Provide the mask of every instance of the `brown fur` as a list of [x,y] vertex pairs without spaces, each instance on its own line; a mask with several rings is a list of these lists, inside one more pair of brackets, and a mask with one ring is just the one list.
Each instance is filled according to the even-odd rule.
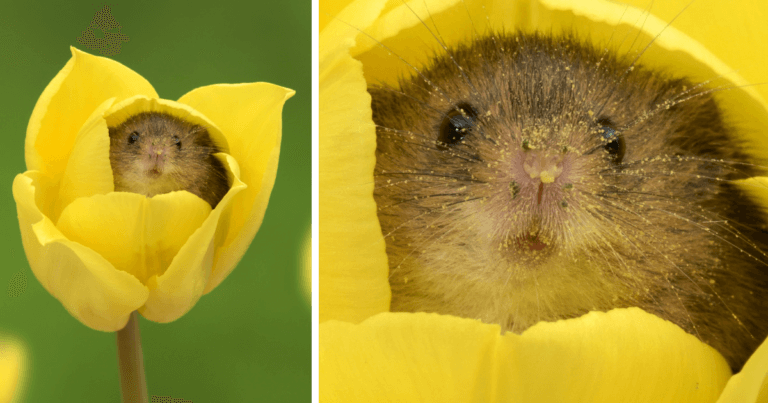
[[[589,311],[636,306],[669,320],[719,350],[736,370],[768,334],[768,263],[764,213],[729,181],[750,177],[764,171],[751,165],[737,144],[713,96],[686,80],[631,64],[634,60],[590,47],[575,38],[520,34],[500,34],[463,44],[436,59],[412,78],[401,80],[399,88],[371,87],[373,116],[378,136],[375,197],[389,256],[392,310],[436,312],[480,319],[518,333],[539,321],[577,317]],[[447,117],[468,113],[466,105],[473,107],[478,117],[462,141],[452,145],[437,142]],[[558,159],[562,172],[551,184],[529,176],[523,166],[533,154]],[[622,161],[616,165],[602,146],[600,131],[608,120],[623,137],[627,148]],[[543,250],[530,250],[528,240],[535,238],[547,245]]]
[[[219,151],[212,141],[208,132],[205,128],[164,113],[147,112],[134,115],[118,126],[109,128],[110,138],[110,161],[114,176],[115,191],[124,191],[143,194],[149,197],[173,191],[186,190],[202,198],[214,208],[228,191],[229,187],[226,170],[221,162],[213,155]],[[162,149],[165,159],[160,173],[148,174],[148,166],[155,167],[149,161],[151,144]],[[137,132],[139,139],[131,144],[129,140],[132,134]],[[178,145],[174,139],[174,135],[179,139]]]

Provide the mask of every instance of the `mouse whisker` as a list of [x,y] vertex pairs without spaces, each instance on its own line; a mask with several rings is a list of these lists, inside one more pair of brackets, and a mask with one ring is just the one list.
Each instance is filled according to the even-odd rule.
[[[408,144],[427,149],[438,152],[468,161],[473,162],[483,162],[477,156],[463,150],[455,148],[451,148],[441,149],[437,140],[431,140],[417,133],[399,130],[385,127],[377,126],[379,128],[384,132],[397,134],[400,136],[394,136],[391,138],[401,144]],[[424,140],[426,144],[419,143],[405,140],[408,136],[413,139],[420,139]]]
[[601,175],[606,176],[620,176],[641,178],[658,177],[672,177],[687,176],[693,179],[707,179],[715,182],[730,183],[738,183],[739,179],[728,179],[717,177],[712,177],[695,173],[689,173],[677,171],[673,172],[668,171],[659,171],[643,170],[642,173],[623,171],[616,172],[614,171],[601,171]]
[[389,47],[385,45],[366,32],[345,21],[338,18],[337,16],[333,18],[339,21],[362,34],[373,41],[379,46],[391,54],[395,55],[396,57],[411,69],[427,84],[446,98],[450,100],[451,98],[446,94],[437,86],[422,73],[422,71],[406,60],[394,51]]
[[443,194],[433,194],[422,196],[417,198],[413,198],[405,199],[395,203],[381,206],[380,209],[384,210],[398,206],[407,203],[411,203],[417,200],[422,201],[420,200],[435,198],[456,197],[458,196],[465,197],[469,194],[466,193],[447,193]]
[[768,84],[768,83],[755,83],[757,84],[733,85],[725,85],[700,91],[682,98],[671,98],[657,105],[648,112],[642,115],[635,120],[620,128],[620,130],[628,130],[634,127],[634,126],[647,120],[659,113],[681,104],[697,98],[719,92],[755,86]]
[[[701,287],[702,283],[715,295],[719,296],[716,290],[711,286],[709,282],[694,281],[687,273],[675,263],[670,260],[669,257],[657,249],[654,245],[646,241],[646,245],[656,251],[658,256],[664,257],[664,259],[682,275],[690,280],[692,284],[696,286],[700,291],[704,293],[704,291]],[[619,207],[621,210],[635,215],[643,221],[653,226],[654,224],[648,220],[645,216],[635,212],[628,208],[623,208],[615,202],[611,202],[611,205]],[[699,224],[675,213],[655,208],[651,208],[656,211],[660,211],[673,216],[679,219],[684,220],[695,225],[699,225]],[[631,222],[624,219],[619,215],[609,217],[611,221],[619,220],[624,221],[626,225],[638,229],[640,229]],[[724,300],[720,299],[723,307],[730,310]],[[744,251],[739,248],[740,251],[744,252]],[[721,237],[724,241],[726,239]],[[744,324],[738,323],[742,326]],[[719,236],[716,233],[715,236]]]
[[488,183],[475,178],[467,176],[463,176],[452,174],[439,174],[431,172],[415,171],[410,172],[408,171],[380,171],[379,173],[375,172],[374,175],[382,176],[397,175],[424,176],[457,179],[465,182],[478,183]]
[[[710,286],[710,288],[713,292],[714,295],[718,297],[723,306],[729,311],[731,315],[738,323],[743,329],[750,337],[754,338],[754,336],[749,330],[742,322],[739,318],[730,308],[725,302],[719,294]],[[741,252],[746,254],[754,259],[760,261],[764,265],[766,263],[761,261],[747,252],[715,233],[715,236],[719,237],[723,241],[729,244]],[[656,209],[656,211],[660,211],[668,214],[676,218],[686,221],[695,225],[699,225],[699,224],[686,219],[686,218],[672,212],[669,212],[662,209]],[[684,271],[683,274],[690,279]]]
[[[375,86],[369,89],[369,93],[372,90],[380,90],[387,91],[391,93],[413,101],[428,109],[429,109],[439,114],[444,114],[445,112],[436,108],[432,106],[427,102],[425,102],[411,95],[405,93],[385,83],[380,83]],[[428,93],[430,92],[427,89],[421,88]]]
[[[637,63],[640,59],[650,47],[672,24],[695,0],[692,0],[670,20],[660,32],[645,46],[631,63],[622,76],[618,80],[617,84],[622,82],[626,77],[629,74],[634,70]],[[600,116],[613,95],[618,86],[614,86],[614,88],[606,98],[606,100],[595,115],[596,116]],[[638,37],[640,31],[638,29]]]
[[424,6],[432,19],[435,31],[433,32],[416,12],[410,6],[405,0],[401,0],[401,3],[410,10],[414,17],[418,19],[422,26],[424,26],[431,35],[441,47],[457,68],[461,74],[465,82],[473,88],[475,93],[479,93],[477,89],[469,78],[464,72],[464,69],[456,61],[454,57],[448,48],[444,43],[440,34],[437,26],[434,21],[425,1]]
[[737,167],[752,168],[756,168],[762,170],[768,171],[768,165],[751,163],[751,162],[732,160],[727,160],[720,158],[709,158],[687,155],[676,155],[671,154],[667,155],[659,155],[653,159],[628,161],[624,162],[617,166],[611,166],[603,169],[597,172],[620,171],[640,165],[644,165],[661,164],[671,162],[673,159],[680,164],[687,162],[701,162],[737,173],[742,174],[745,178],[754,176],[749,172],[741,170]]
[[[404,262],[409,258],[415,254],[417,250],[415,246],[411,248],[409,253],[404,256],[401,260],[394,268],[390,270],[389,279],[400,269],[401,269]],[[435,236],[439,234],[439,237],[435,240],[440,240],[445,237],[449,235],[455,228],[449,228],[445,231],[442,232],[432,231],[430,236],[424,239],[424,243],[431,241]],[[431,224],[424,225],[423,230],[418,234],[421,236],[431,228],[439,219],[434,219]]]
[[[676,201],[682,205],[680,211],[683,215],[662,209],[653,204],[635,201],[634,205],[644,205],[643,209],[649,211],[659,211],[668,215],[672,215],[679,219],[696,227],[718,238],[722,241],[737,249],[764,266],[768,266],[768,264],[754,255],[736,245],[717,231],[712,231],[711,227],[701,224],[705,221],[698,222],[684,215],[697,215],[718,227],[726,230],[733,235],[735,239],[740,239],[765,257],[768,257],[768,254],[763,251],[747,237],[744,237],[742,233],[732,226],[723,224],[722,216],[712,212],[707,212],[715,217],[705,216],[701,213],[696,212],[697,205],[694,203],[688,203],[684,197],[675,197]],[[653,197],[658,198],[670,198],[670,196],[640,192],[622,191],[613,193],[633,194]],[[609,198],[610,193],[606,192],[601,194],[602,197]]]

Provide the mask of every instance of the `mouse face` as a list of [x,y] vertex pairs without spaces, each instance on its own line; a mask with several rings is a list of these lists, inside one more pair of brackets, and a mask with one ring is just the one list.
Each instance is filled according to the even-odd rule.
[[636,306],[674,322],[720,351],[737,368],[768,332],[766,262],[767,243],[762,212],[731,181],[755,176],[758,171],[734,145],[732,134],[708,88],[636,64],[634,59],[598,50],[571,37],[513,34],[488,36],[451,49],[397,88],[370,87],[377,142],[374,195],[389,257],[393,311],[428,311],[479,319],[518,332],[540,321],[577,317],[589,311]]
[[187,190],[201,197],[214,207],[227,191],[228,187],[226,173],[223,166],[213,155],[219,151],[211,140],[207,130],[201,126],[192,124],[168,114],[147,112],[133,116],[115,128],[110,128],[110,160],[113,170],[116,191],[127,191],[152,196],[179,190]]

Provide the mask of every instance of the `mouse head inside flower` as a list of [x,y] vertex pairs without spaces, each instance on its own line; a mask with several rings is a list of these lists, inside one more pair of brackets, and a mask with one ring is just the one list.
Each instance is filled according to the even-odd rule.
[[[282,105],[295,92],[268,83],[222,84],[196,88],[175,101],[161,99],[145,79],[124,65],[106,58],[93,56],[72,48],[72,58],[47,86],[31,114],[25,145],[26,172],[16,176],[13,186],[23,243],[31,268],[38,280],[76,318],[93,329],[112,332],[125,326],[130,313],[137,310],[146,318],[158,322],[171,322],[186,313],[202,295],[212,290],[235,268],[261,224],[275,179],[280,146]],[[202,186],[184,186],[191,170],[176,169],[170,158],[195,145],[182,135],[170,135],[171,145],[152,140],[146,143],[129,133],[123,148],[140,143],[133,162],[145,176],[142,183],[126,189],[120,170],[115,170],[111,132],[134,117],[147,113],[160,114],[192,130],[204,127],[209,143],[201,145],[221,184],[214,192]],[[161,172],[168,177],[156,182]]]
[[[168,101],[150,99],[139,96],[128,100],[114,113],[108,116],[110,144],[110,164],[114,178],[115,190],[138,193],[149,197],[174,191],[186,190],[198,196],[215,208],[227,192],[232,181],[225,167],[227,154],[229,149],[226,139],[218,128],[206,118],[187,106]],[[128,115],[121,122],[116,116]]]

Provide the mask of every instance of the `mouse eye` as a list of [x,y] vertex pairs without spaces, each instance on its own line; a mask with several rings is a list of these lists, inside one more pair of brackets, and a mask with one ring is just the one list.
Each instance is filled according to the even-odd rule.
[[129,141],[128,139],[129,144],[132,144],[139,140],[139,133],[135,131],[134,132],[133,131],[129,137]]
[[460,103],[445,115],[439,129],[439,135],[438,142],[444,145],[452,145],[457,143],[464,139],[466,135],[470,133],[475,126],[478,114],[475,108],[466,103]]
[[616,125],[608,119],[599,119],[597,123],[599,127],[598,132],[602,139],[604,148],[610,155],[613,162],[617,164],[621,163],[625,153],[625,143],[624,138],[618,130],[616,130]]
[[180,150],[181,146],[181,142],[179,137],[177,136],[173,136],[172,139],[174,144],[178,146]]

